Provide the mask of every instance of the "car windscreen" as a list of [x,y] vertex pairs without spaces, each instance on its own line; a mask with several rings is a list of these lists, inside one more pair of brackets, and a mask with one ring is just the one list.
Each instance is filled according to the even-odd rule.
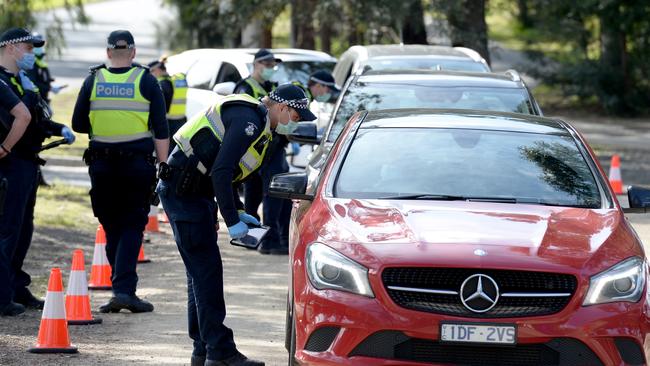
[[[278,64],[277,67],[276,72],[271,79],[271,81],[282,84],[294,81],[298,81],[307,86],[309,75],[318,70],[324,69],[331,72],[335,66],[335,62],[325,61],[287,61]],[[250,72],[252,72],[253,66],[252,64],[247,64]]]
[[361,82],[349,86],[342,99],[333,121],[327,140],[333,142],[343,129],[347,121],[355,112],[363,110],[369,111],[381,109],[426,108],[449,109],[472,109],[530,114],[534,111],[526,89],[519,88],[452,86],[438,86],[427,84],[423,82],[411,83],[365,83]]
[[373,70],[398,69],[411,69],[434,70],[462,71],[473,72],[490,72],[489,68],[482,63],[476,62],[472,60],[467,60],[451,59],[431,57],[409,57],[402,56],[398,57],[379,57],[370,59],[364,64],[369,66]]
[[572,136],[489,130],[426,128],[375,128],[359,130],[340,168],[334,191],[335,196],[346,198],[404,198],[476,200],[596,208],[601,208],[601,196],[593,174],[576,144]]

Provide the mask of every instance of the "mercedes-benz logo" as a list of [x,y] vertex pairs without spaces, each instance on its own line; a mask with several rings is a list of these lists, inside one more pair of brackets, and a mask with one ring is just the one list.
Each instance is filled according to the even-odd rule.
[[474,274],[466,279],[462,284],[460,290],[460,297],[463,304],[466,308],[475,313],[483,313],[488,311],[496,305],[499,297],[499,291],[497,283],[489,276],[482,274]]

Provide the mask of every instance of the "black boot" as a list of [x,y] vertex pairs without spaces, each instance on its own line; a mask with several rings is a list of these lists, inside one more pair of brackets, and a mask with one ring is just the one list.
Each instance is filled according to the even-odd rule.
[[257,249],[259,253],[263,254],[282,255],[288,255],[288,247],[282,245],[278,243],[271,242],[264,240],[260,243]]
[[116,313],[123,309],[127,309],[133,313],[152,312],[154,309],[153,305],[147,301],[141,299],[134,295],[115,294],[109,301],[109,302],[99,307],[99,312],[104,313],[110,313],[108,312]]
[[38,299],[31,293],[29,289],[25,288],[20,290],[17,290],[14,296],[14,302],[22,305],[27,308],[36,309],[43,309],[44,305],[44,300]]
[[10,303],[4,305],[0,305],[0,316],[15,316],[21,314],[25,312],[25,307],[22,305],[14,302],[10,302]]
[[205,366],[265,366],[265,362],[254,360],[249,359],[238,351],[234,356],[224,360],[209,360],[209,359],[205,361]]

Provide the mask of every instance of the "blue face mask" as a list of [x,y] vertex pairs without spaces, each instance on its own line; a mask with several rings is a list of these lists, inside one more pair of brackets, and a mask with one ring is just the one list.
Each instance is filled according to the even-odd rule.
[[42,56],[46,53],[45,52],[43,47],[35,47],[34,50],[34,54],[37,56]]
[[20,69],[25,70],[30,70],[33,68],[35,61],[35,57],[34,53],[25,52],[22,56],[22,57],[15,61],[17,65]]
[[267,68],[265,67],[262,71],[261,75],[264,80],[270,80],[275,73],[275,69],[273,67]]
[[322,95],[316,96],[314,99],[319,102],[326,102],[331,98],[332,94],[329,92],[326,93]]
[[291,120],[291,116],[289,112],[288,111],[289,116],[289,120],[287,124],[283,124],[279,123],[278,124],[275,129],[276,133],[284,135],[288,135],[292,133],[297,129],[298,125],[298,123]]

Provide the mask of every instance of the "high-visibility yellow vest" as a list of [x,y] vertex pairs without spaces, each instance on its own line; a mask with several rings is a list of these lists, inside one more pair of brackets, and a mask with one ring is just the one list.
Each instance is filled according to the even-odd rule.
[[255,98],[255,99],[259,99],[260,97],[267,96],[267,92],[259,83],[259,82],[252,77],[249,77],[243,80],[251,87],[253,91],[253,95],[251,96]]
[[[234,94],[223,98],[214,105],[208,108],[195,116],[182,126],[173,137],[180,149],[184,152],[187,157],[191,157],[194,153],[193,138],[198,132],[204,129],[208,129],[215,140],[211,142],[212,146],[220,145],[226,132],[221,117],[221,110],[224,105],[237,103],[247,105],[256,108],[261,104],[258,100],[246,94]],[[267,115],[265,126],[262,132],[257,139],[251,143],[246,152],[240,159],[238,166],[239,168],[234,177],[233,182],[241,181],[255,171],[261,166],[265,154],[272,137],[270,126],[270,121]],[[209,175],[212,162],[199,161],[197,168],[201,173]],[[238,123],[246,123],[247,121],[242,120]],[[201,142],[206,144],[206,139]]]
[[95,78],[90,100],[90,111],[91,139],[95,141],[113,143],[131,141],[152,136],[148,126],[150,102],[143,97],[140,92],[140,85],[145,69],[140,67],[134,67],[127,72],[122,74],[112,73],[104,68],[98,69],[95,74]]
[[39,59],[37,56],[35,59],[35,65],[43,69],[43,68],[47,68],[48,66],[47,62],[43,59]]
[[186,100],[187,96],[188,86],[185,74],[180,73],[172,76],[170,80],[172,84],[173,88],[173,94],[171,104],[169,111],[167,115],[167,119],[182,119],[186,117]]

